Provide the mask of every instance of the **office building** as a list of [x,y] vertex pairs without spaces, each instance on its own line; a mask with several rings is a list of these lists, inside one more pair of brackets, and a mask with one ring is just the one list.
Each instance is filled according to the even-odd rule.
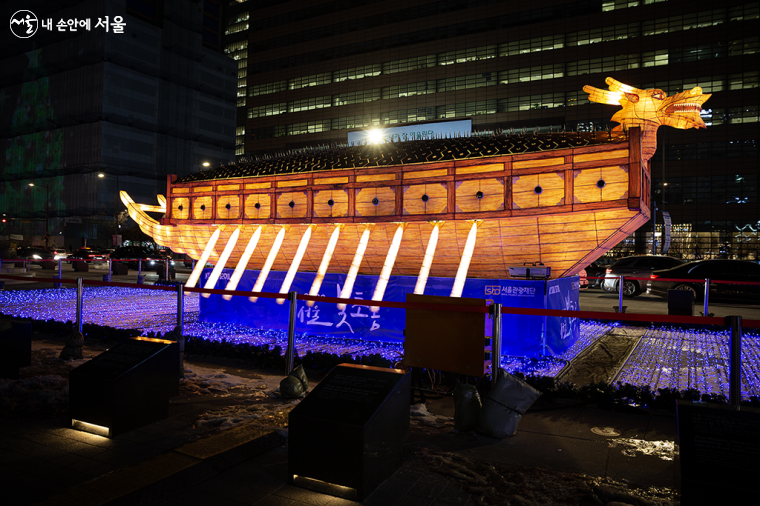
[[[759,197],[758,34],[760,30],[760,3],[732,0],[721,3],[674,0],[606,0],[511,2],[492,0],[466,0],[236,1],[228,4],[223,49],[238,62],[236,156],[258,156],[309,146],[346,142],[351,130],[471,117],[474,131],[542,131],[607,129],[617,125],[609,120],[618,108],[589,102],[583,86],[603,87],[606,76],[641,89],[659,88],[669,95],[697,86],[712,94],[702,113],[708,130],[679,130],[663,127],[658,132],[659,149],[651,161],[659,226],[665,209],[673,220],[671,254],[687,258],[724,257],[760,260],[758,230],[760,226]],[[616,247],[617,253],[651,252],[652,223]],[[661,225],[656,234],[661,248]]]
[[201,169],[204,162],[212,164],[228,161],[234,157],[236,63],[223,53],[221,42],[225,6],[216,0],[6,1],[3,11],[10,19],[17,10],[26,9],[37,18],[34,34],[24,39],[5,29],[2,36],[3,54],[0,61],[0,188],[0,209],[7,221],[0,230],[2,240],[19,244],[41,243],[43,234],[50,233],[52,243],[75,247],[85,244],[109,247],[118,229],[114,216],[125,209],[116,195],[123,189],[143,201],[155,202],[156,196],[165,192],[167,174],[184,174]]

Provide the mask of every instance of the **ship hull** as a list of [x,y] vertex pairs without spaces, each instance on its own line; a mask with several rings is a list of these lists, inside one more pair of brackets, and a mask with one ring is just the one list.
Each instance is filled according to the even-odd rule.
[[161,209],[132,202],[123,191],[122,198],[134,220],[160,245],[199,260],[215,232],[220,232],[207,260],[216,265],[229,243],[227,268],[237,267],[253,235],[259,236],[245,269],[262,270],[271,256],[270,269],[284,271],[292,269],[300,248],[303,254],[295,270],[302,272],[318,272],[336,228],[340,230],[326,272],[347,273],[358,262],[358,274],[380,275],[387,263],[385,275],[418,276],[430,250],[431,236],[437,234],[427,274],[437,277],[455,277],[465,264],[466,278],[509,278],[509,267],[537,261],[552,268],[552,277],[573,275],[649,221],[649,163],[641,157],[640,132],[634,128],[627,138],[607,145],[527,154],[370,169],[347,169],[304,174],[206,181],[168,187],[163,219],[154,219],[147,213]]

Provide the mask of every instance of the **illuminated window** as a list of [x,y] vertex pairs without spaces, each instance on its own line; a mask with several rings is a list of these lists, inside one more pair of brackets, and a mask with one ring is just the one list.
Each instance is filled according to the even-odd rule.
[[274,93],[286,90],[288,89],[288,82],[285,80],[275,82],[258,85],[251,86],[248,90],[248,96],[257,96]]
[[494,58],[497,56],[497,45],[492,45],[447,52],[437,54],[437,65],[448,65]]
[[565,44],[565,34],[559,34],[555,35],[516,41],[498,45],[498,56],[502,57],[541,51],[553,50],[562,48]]
[[729,41],[728,56],[745,55],[758,53],[758,43],[760,38],[756,37],[755,37]]
[[555,94],[531,95],[532,96],[515,97],[498,100],[498,112],[509,112],[522,111],[536,109],[544,109],[548,108],[561,107],[565,105],[565,93],[557,93]]
[[429,55],[387,62],[382,65],[382,74],[388,74],[417,70],[436,66],[437,62],[437,56],[436,54]]
[[432,80],[429,81],[425,81],[403,85],[382,88],[382,99],[387,99],[408,97],[427,94],[436,92],[436,81]]
[[498,81],[501,84],[511,84],[519,82],[525,82],[548,79],[559,78],[564,77],[565,71],[565,64],[557,64],[555,65],[548,65],[525,68],[499,72]]
[[311,133],[316,133],[330,130],[330,120],[324,121],[306,122],[289,125],[287,125],[287,135],[295,135]]
[[379,100],[381,97],[381,91],[380,87],[375,89],[365,90],[344,93],[332,96],[332,105],[337,106],[369,102]]
[[246,21],[229,25],[225,32],[226,35],[237,33],[241,31],[248,30],[249,28],[249,23]]
[[244,11],[246,12],[241,12],[233,15],[228,18],[228,23],[230,24],[234,24],[243,21],[248,21],[250,16],[248,11]]
[[728,76],[728,89],[731,90],[752,89],[758,87],[758,71],[746,72],[739,74],[732,74]]
[[364,66],[356,67],[332,72],[333,82],[340,82],[377,76],[381,74],[382,70],[382,64],[373,64]]
[[323,96],[300,100],[288,103],[288,112],[296,112],[305,111],[323,108],[331,106],[331,96]]
[[649,67],[656,66],[667,65],[669,60],[669,55],[667,50],[656,50],[658,51],[648,52],[642,53],[641,60],[643,67]]
[[233,43],[227,44],[224,49],[224,53],[231,54],[248,48],[248,40],[238,41]]
[[729,8],[729,21],[746,21],[760,18],[760,2],[755,2],[734,6]]
[[271,116],[286,113],[287,111],[287,103],[278,103],[276,104],[269,104],[261,106],[249,108],[247,116],[249,119],[266,116]]
[[[625,70],[639,68],[641,60],[638,54],[622,55],[613,57],[601,58],[573,62],[569,62],[566,67],[567,75],[572,76],[604,72]],[[667,58],[667,51],[665,55]]]
[[480,101],[446,105],[436,107],[436,115],[438,119],[470,116],[485,114],[489,114],[497,112],[497,100],[489,100],[487,101]]
[[332,83],[332,73],[325,73],[317,74],[291,79],[288,82],[288,89],[293,90],[309,87],[317,86]]
[[[640,6],[640,0],[607,0],[602,3],[602,12],[606,12],[633,7]],[[647,3],[654,3],[651,1]]]

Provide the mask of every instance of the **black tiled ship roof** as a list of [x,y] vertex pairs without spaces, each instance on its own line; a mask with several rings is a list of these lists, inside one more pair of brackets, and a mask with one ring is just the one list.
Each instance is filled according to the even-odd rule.
[[403,142],[391,142],[371,145],[341,146],[330,146],[291,151],[262,159],[237,161],[213,169],[191,174],[177,180],[172,184],[189,183],[198,181],[305,173],[317,171],[404,165],[511,155],[590,146],[622,141],[626,138],[623,133],[597,132],[579,133],[533,134],[521,134],[428,139]]

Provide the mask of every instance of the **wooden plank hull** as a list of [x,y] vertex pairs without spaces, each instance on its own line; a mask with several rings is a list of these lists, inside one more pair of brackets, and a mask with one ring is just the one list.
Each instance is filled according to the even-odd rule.
[[288,271],[308,229],[310,234],[298,271],[317,272],[335,227],[340,227],[339,238],[327,272],[348,273],[365,229],[370,235],[358,272],[379,276],[399,226],[404,230],[390,275],[418,276],[432,232],[437,227],[439,235],[429,275],[437,277],[454,277],[474,225],[478,236],[466,276],[480,278],[509,278],[508,267],[536,261],[552,267],[553,277],[577,274],[585,265],[599,257],[649,220],[649,162],[641,158],[639,132],[635,128],[626,139],[605,145],[526,154],[368,169],[347,169],[291,175],[201,181],[182,184],[169,183],[163,219],[158,220],[147,215],[157,207],[136,204],[122,191],[122,198],[132,217],[158,244],[199,259],[213,233],[220,228],[219,238],[208,259],[216,264],[237,229],[238,237],[225,266],[235,268],[254,233],[261,228],[259,241],[245,268],[262,269],[281,229],[286,231],[271,269]]

